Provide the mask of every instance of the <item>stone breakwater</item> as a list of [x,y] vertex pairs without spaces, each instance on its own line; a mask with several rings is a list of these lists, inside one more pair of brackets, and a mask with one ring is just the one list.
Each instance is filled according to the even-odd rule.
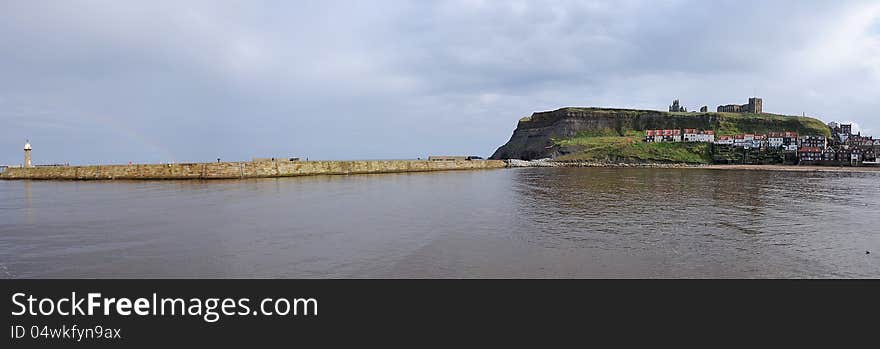
[[21,168],[9,168],[0,174],[0,179],[12,180],[19,179],[64,180],[104,180],[123,179],[146,180],[179,179],[222,179],[265,178],[316,175],[333,175],[416,172],[503,168],[507,166],[504,161],[496,160],[442,161],[413,160],[366,160],[362,161],[296,161],[228,162],[206,163],[109,165],[41,167]]

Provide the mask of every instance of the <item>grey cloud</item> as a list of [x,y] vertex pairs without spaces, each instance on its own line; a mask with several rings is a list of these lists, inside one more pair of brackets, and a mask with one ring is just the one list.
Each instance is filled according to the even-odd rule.
[[430,153],[488,154],[507,139],[518,118],[536,111],[571,105],[589,105],[662,108],[675,96],[692,106],[739,102],[752,93],[763,95],[768,111],[816,115],[828,120],[856,121],[863,129],[880,130],[873,112],[880,87],[879,7],[874,2],[734,1],[420,1],[184,2],[162,1],[131,3],[107,1],[52,2],[19,1],[0,4],[0,124],[0,163],[18,163],[24,138],[31,138],[39,162],[207,161],[214,158],[245,159],[255,156],[290,154],[313,158],[391,158],[425,156]]

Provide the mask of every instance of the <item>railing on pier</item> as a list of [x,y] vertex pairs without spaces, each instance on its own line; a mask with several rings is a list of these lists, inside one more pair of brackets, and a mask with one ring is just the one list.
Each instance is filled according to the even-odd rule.
[[35,167],[65,167],[69,166],[69,163],[65,164],[39,164],[33,166]]

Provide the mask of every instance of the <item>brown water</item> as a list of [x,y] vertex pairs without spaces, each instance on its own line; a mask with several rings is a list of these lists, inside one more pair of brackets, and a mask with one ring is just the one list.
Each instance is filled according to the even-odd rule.
[[175,277],[293,278],[386,277],[664,277],[880,277],[880,173],[812,173],[668,169],[525,168],[500,170],[349,176],[328,176],[234,181],[74,182],[46,181],[0,181],[0,276],[8,278]]

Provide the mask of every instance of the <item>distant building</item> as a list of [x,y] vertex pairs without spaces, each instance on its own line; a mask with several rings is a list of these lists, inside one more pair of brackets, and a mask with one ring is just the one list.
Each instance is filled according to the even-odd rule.
[[798,144],[800,148],[817,148],[822,149],[826,148],[827,144],[827,140],[825,136],[811,135],[809,136],[803,136],[799,137]]
[[845,143],[853,136],[852,131],[852,124],[841,124],[837,122],[831,122],[827,124],[831,131],[834,140],[841,143]]
[[715,132],[711,130],[707,130],[705,131],[700,133],[697,138],[697,142],[705,142],[710,143],[714,142],[715,138]]
[[681,130],[665,129],[663,130],[647,130],[645,139],[647,143],[677,142],[682,142]]
[[730,136],[720,136],[715,142],[716,145],[733,145],[734,143],[734,138]]
[[685,112],[687,111],[685,107],[680,106],[680,103],[678,99],[675,99],[672,104],[672,105],[669,106],[669,112]]
[[747,149],[760,149],[768,147],[768,136],[761,134],[739,134],[732,137],[732,143],[727,145],[731,145],[735,147],[739,147]]
[[754,97],[748,99],[748,103],[746,106],[746,112],[750,113],[761,114],[763,111],[763,102],[762,98]]
[[868,136],[850,135],[848,142],[839,142],[821,135],[799,135],[795,132],[772,132],[766,135],[760,134],[741,134],[730,136],[721,136],[713,143],[717,146],[713,149],[713,160],[717,163],[740,163],[765,164],[776,163],[845,166],[861,166],[867,164],[874,165],[880,152],[880,141]]
[[742,106],[740,105],[724,105],[722,106],[718,106],[717,108],[717,112],[723,112],[738,113],[742,112]]
[[734,135],[734,146],[747,148],[748,149],[752,148],[756,148],[755,139],[755,134],[742,134],[740,135]]
[[717,109],[718,112],[743,113],[752,113],[759,114],[763,112],[763,102],[762,98],[757,97],[753,97],[748,99],[748,104],[740,105],[736,105],[734,104],[718,106]]
[[849,153],[849,159],[850,165],[854,165],[853,166],[857,165],[861,163],[863,159],[863,154],[862,149],[858,148],[853,148]]
[[870,147],[874,145],[875,141],[872,136],[850,135],[847,140],[843,143],[847,145],[863,147]]
[[794,132],[776,132],[768,134],[768,146],[773,149],[780,149],[788,151],[796,151],[798,147],[798,134]]
[[715,141],[715,136],[714,131],[710,130],[684,129],[683,138],[684,142],[706,142],[711,143]]
[[645,142],[650,143],[677,142],[702,142],[711,143],[715,141],[715,132],[711,130],[683,129],[684,131],[676,129],[665,129],[661,130],[646,130]]
[[801,162],[811,162],[822,161],[823,157],[823,150],[819,148],[815,147],[803,147],[798,150],[798,157]]
[[676,129],[674,130],[663,130],[663,140],[667,142],[680,142],[682,141],[681,132],[680,130]]
[[24,167],[33,167],[31,155],[32,148],[28,140],[26,140],[26,142],[24,146]]
[[708,106],[703,106],[700,108],[700,112],[704,113],[708,112]]
[[873,148],[864,148],[863,153],[863,157],[862,161],[865,162],[876,162],[877,160],[877,151]]
[[852,124],[839,124],[839,127],[833,129],[833,133],[837,136],[837,140],[842,143],[846,143],[852,135]]
[[768,136],[763,134],[759,134],[761,135],[755,135],[754,139],[753,140],[753,147],[756,148],[763,148],[767,147],[768,143]]
[[769,147],[774,148],[781,148],[783,144],[783,138],[780,134],[776,134],[772,133],[768,136],[768,143]]
[[837,155],[837,151],[832,147],[827,147],[823,152],[822,161],[827,163],[836,162],[838,159]]

